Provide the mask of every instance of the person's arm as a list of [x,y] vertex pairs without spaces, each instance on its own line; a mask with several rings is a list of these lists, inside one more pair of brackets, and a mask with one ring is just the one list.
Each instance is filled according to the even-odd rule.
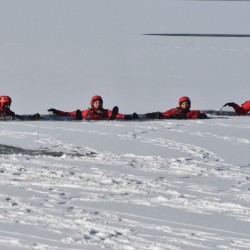
[[105,119],[106,118],[111,120],[120,119],[125,119],[125,115],[124,114],[120,114],[119,112],[119,108],[116,106],[114,106],[112,110],[112,111],[108,109],[103,109],[103,117],[101,117]]
[[16,114],[13,116],[21,120],[40,120],[41,118],[40,114],[38,113],[37,113],[33,115],[20,115]]
[[76,111],[68,112],[63,111],[52,108],[47,110],[50,112],[51,112],[56,115],[63,116],[69,116],[76,117]]
[[[140,119],[139,115],[135,112],[132,114],[127,114],[121,115],[125,117],[121,118],[122,119],[127,120],[135,120]],[[118,119],[121,119],[119,117],[118,116]]]
[[106,109],[104,111],[104,118],[107,118],[111,120],[120,119],[125,119],[129,116],[128,115],[120,114],[119,112],[119,108],[117,106],[113,106],[115,107],[111,110],[113,111]]
[[127,116],[128,118],[128,115],[117,113],[119,114],[117,114],[115,119],[126,119]]
[[233,102],[229,103],[226,103],[223,107],[227,106],[231,107],[235,110],[236,114],[240,115],[244,115],[248,112],[242,107],[244,104],[240,107],[239,105]]
[[149,119],[160,119],[164,118],[164,116],[162,112],[156,111],[158,112],[145,113],[144,116]]
[[181,113],[179,109],[175,108],[172,109],[168,110],[164,112],[161,112],[157,111],[159,112],[146,113],[145,116],[146,118],[153,119],[169,119],[173,118],[176,119],[182,119],[187,117],[184,117],[182,113]]

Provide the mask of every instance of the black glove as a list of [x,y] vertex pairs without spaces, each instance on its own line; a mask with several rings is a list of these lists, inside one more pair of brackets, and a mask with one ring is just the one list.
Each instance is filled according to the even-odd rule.
[[223,107],[227,106],[232,107],[233,105],[233,103],[231,101],[230,103],[226,103]]
[[58,110],[57,110],[53,108],[49,109],[46,111],[52,112],[54,114],[58,114]]
[[110,120],[115,120],[117,115],[119,111],[119,108],[116,106],[115,105],[112,111],[112,113],[110,117]]
[[77,110],[76,111],[76,119],[78,120],[82,120],[83,118],[82,117],[82,113],[79,109]]

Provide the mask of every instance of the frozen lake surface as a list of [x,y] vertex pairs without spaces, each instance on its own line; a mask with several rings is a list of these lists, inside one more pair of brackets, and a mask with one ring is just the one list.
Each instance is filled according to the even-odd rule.
[[249,233],[250,229],[250,133],[249,117],[212,117],[207,120],[167,120],[126,122],[120,121],[101,121],[97,122],[75,121],[37,121],[27,122],[13,121],[0,123],[0,189],[0,230],[1,234],[0,249],[130,249],[250,249]]

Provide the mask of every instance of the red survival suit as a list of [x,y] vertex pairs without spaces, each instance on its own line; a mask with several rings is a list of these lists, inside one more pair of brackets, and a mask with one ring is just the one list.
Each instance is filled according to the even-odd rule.
[[240,106],[237,104],[233,102],[231,103],[227,103],[222,107],[228,106],[233,107],[235,111],[238,115],[246,115],[250,110],[250,100],[247,101]]
[[144,115],[148,118],[163,119],[206,119],[207,117],[207,115],[206,114],[199,111],[200,110],[195,110],[185,109],[181,108],[181,103],[184,102],[188,102],[190,107],[191,107],[191,102],[189,98],[185,96],[184,96],[179,99],[179,107],[174,108],[166,111],[164,112],[160,112],[148,113]]
[[15,113],[14,112],[10,110],[10,106],[12,101],[10,97],[8,96],[0,96],[0,116],[9,116],[14,117],[15,115]]
[[[92,97],[90,102],[91,108],[84,110],[80,111],[82,112],[82,119],[91,120],[97,120],[106,119],[110,119],[112,112],[111,110],[106,109],[102,108],[103,100],[101,96],[100,96],[97,95]],[[47,111],[52,111],[54,114],[62,116],[69,116],[76,117],[78,111],[66,112],[54,109],[50,109]],[[101,101],[101,109],[100,107],[97,111],[94,107],[94,101],[95,101],[97,100]],[[123,114],[119,114],[119,113],[116,115],[116,119],[124,119],[125,115]]]

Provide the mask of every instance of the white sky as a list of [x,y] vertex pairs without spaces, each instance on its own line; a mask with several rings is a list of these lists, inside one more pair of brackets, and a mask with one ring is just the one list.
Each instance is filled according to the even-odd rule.
[[247,89],[249,89],[250,38],[204,38],[158,37],[142,36],[143,33],[250,33],[250,2],[242,1],[199,2],[201,1],[122,0],[0,0],[0,94],[9,95],[13,98],[12,110],[18,113],[47,113],[47,109],[52,107],[68,111],[87,108],[92,95],[98,94],[103,96],[105,108],[111,108],[118,104],[121,113],[163,111],[176,106],[178,98],[183,95],[187,95],[191,98],[194,109],[219,109],[225,102],[234,101],[241,103],[250,98]]

